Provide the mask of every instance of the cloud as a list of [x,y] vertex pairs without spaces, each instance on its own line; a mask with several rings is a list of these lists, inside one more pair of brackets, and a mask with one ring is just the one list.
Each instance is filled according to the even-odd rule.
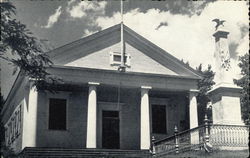
[[206,6],[208,4],[212,2],[213,1],[187,1],[179,0],[176,0],[172,1],[167,1],[165,6],[169,12],[170,11],[173,14],[178,14],[187,15],[191,16],[191,15],[195,14],[199,15]]
[[62,12],[61,9],[63,7],[59,6],[56,10],[55,13],[50,16],[48,20],[47,25],[43,26],[40,27],[44,28],[51,28],[58,20],[58,19]]
[[[105,10],[105,5],[106,7],[107,3],[106,1],[96,2],[86,1],[82,1],[77,4],[75,4],[75,1],[70,1],[68,4],[67,11],[73,19],[74,18],[81,18],[87,16],[88,13],[92,13],[92,17],[94,13],[95,14],[97,15],[100,14],[104,14]],[[73,4],[75,5],[72,5]]]
[[[215,44],[214,37],[212,36],[215,31],[215,23],[211,22],[215,18],[226,20],[224,28],[230,32],[228,40],[233,52],[235,56],[245,53],[244,51],[249,49],[247,40],[248,38],[248,34],[244,33],[244,39],[242,36],[242,26],[248,26],[248,8],[245,1],[217,1],[215,2],[206,4],[205,6],[199,14],[194,14],[191,16],[187,14],[175,14],[170,11],[164,11],[157,9],[150,9],[145,12],[142,12],[138,9],[134,9],[124,14],[124,23],[129,27],[141,35],[148,39],[174,56],[185,61],[189,61],[190,65],[195,68],[201,63],[205,66],[209,64],[211,65],[216,72],[213,61],[214,59],[213,55],[215,50]],[[120,22],[120,12],[115,12],[112,16],[98,17],[96,20],[96,24],[103,29],[114,25]],[[239,72],[237,69],[237,60],[232,61],[232,77],[236,77]],[[199,10],[204,3],[199,4],[192,2],[194,10]],[[167,22],[168,26],[157,30],[154,28],[157,28],[161,22]],[[177,1],[175,5],[178,5]],[[248,29],[244,29],[245,32]]]
[[87,29],[85,29],[82,37],[84,37],[88,36],[97,32],[98,31],[91,31]]
[[68,6],[77,1],[75,0],[69,0],[67,4]]

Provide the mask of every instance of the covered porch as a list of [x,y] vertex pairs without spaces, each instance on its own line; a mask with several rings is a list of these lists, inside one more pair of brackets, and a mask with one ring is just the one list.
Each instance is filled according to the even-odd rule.
[[[38,100],[38,111],[37,118],[43,118],[37,120],[37,126],[35,130],[37,138],[35,147],[55,147],[76,148],[99,149],[147,150],[152,146],[151,139],[153,135],[156,140],[161,139],[174,133],[174,126],[177,125],[179,130],[185,130],[199,126],[198,125],[196,95],[197,94],[196,85],[197,79],[183,77],[153,74],[148,74],[128,72],[124,73],[113,71],[84,68],[62,67],[55,67],[50,69],[50,73],[60,76],[63,80],[62,84],[52,86],[57,93],[53,94],[47,91],[45,86],[43,91],[30,90],[30,97],[38,97],[30,100]],[[44,104],[49,104],[49,98],[59,98],[66,95],[67,101],[67,128],[67,132],[59,131],[48,131],[47,127],[49,123],[44,123],[46,110],[42,109]],[[75,144],[71,142],[67,144],[68,139],[64,141],[65,137],[74,135]],[[52,141],[44,143],[41,139],[45,138]],[[38,132],[44,131],[43,135]],[[79,137],[81,141],[75,137]],[[40,93],[37,95],[33,94]]]

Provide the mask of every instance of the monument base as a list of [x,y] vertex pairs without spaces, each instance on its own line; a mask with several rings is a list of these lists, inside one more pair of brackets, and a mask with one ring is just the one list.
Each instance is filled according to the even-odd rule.
[[241,112],[240,97],[240,93],[242,89],[242,88],[230,83],[221,83],[216,85],[215,86],[212,90],[211,89],[208,93],[212,103],[212,113],[213,123],[216,124],[239,125],[244,125],[244,124],[241,117]]

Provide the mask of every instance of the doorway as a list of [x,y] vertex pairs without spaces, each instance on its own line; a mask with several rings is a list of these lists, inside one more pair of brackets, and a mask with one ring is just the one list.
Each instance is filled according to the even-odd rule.
[[120,127],[119,112],[117,111],[102,111],[102,148],[107,149],[119,149],[120,147],[120,130],[119,125]]

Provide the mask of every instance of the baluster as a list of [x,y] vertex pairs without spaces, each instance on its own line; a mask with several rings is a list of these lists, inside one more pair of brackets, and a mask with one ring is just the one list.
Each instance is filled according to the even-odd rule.
[[[235,141],[235,137],[237,137],[237,133],[234,132],[237,131],[237,127],[235,128],[231,131],[232,142],[230,142],[234,145],[238,145],[237,144]],[[236,134],[236,135],[235,136],[235,134]]]
[[222,145],[225,141],[226,143],[225,133],[225,131],[222,125],[221,127],[221,144],[219,145]]
[[231,127],[229,127],[228,133],[230,138],[229,145],[230,147],[233,142],[233,139],[232,132],[234,129],[234,127],[229,128]]
[[235,137],[236,137],[238,136],[234,134],[237,134],[234,132],[238,129],[234,128],[231,132],[232,142],[230,142],[234,145],[236,145],[235,142]]
[[234,138],[233,133],[235,128],[233,126],[232,130],[229,131],[230,135],[230,139],[231,137],[230,142],[230,147],[232,143],[233,145]]
[[213,138],[214,140],[214,135],[213,137],[214,133],[214,129],[213,126],[210,126],[210,133],[209,134],[210,138],[210,142],[213,143],[214,142]]
[[245,139],[243,138],[248,138],[248,135],[245,135],[245,133],[248,133],[247,128],[243,128],[242,130],[241,128],[240,135],[240,144],[245,144]]
[[233,128],[229,126],[227,129],[227,126],[225,126],[227,132],[227,136],[228,140],[227,143],[229,147],[231,143],[231,137],[230,132],[232,129]]
[[177,155],[179,152],[179,147],[178,134],[177,136],[178,132],[177,126],[176,125],[174,130],[175,140],[175,150]]
[[232,127],[230,128],[229,126],[228,133],[230,139],[229,140],[229,146],[231,146],[232,142],[232,137],[231,132],[235,129]]
[[241,128],[238,133],[239,137],[239,139],[238,144],[242,144],[243,143],[242,138],[244,136],[244,132],[243,134],[244,130],[243,132]]
[[239,142],[238,143],[239,145],[244,144],[244,127],[242,131],[242,128],[240,128],[239,132],[238,136],[239,134]]
[[152,149],[152,155],[154,156],[156,154],[155,149],[155,138],[156,137],[152,136],[152,146],[151,151]]
[[241,128],[237,129],[239,130],[236,130],[234,134],[235,134],[235,136],[234,143],[238,145],[236,146],[240,145],[240,132]]
[[238,132],[237,130],[237,134],[236,141],[237,145],[241,145],[241,128],[239,128]]
[[206,144],[209,143],[209,137],[208,124],[207,114],[205,114],[205,120],[204,118],[205,126],[205,142]]
[[232,127],[230,128],[229,126],[228,131],[229,143],[228,143],[230,147],[232,143],[232,138],[231,133],[233,129]]
[[232,144],[237,146],[237,141],[235,141],[235,137],[236,139],[237,137],[238,136],[236,130],[237,132],[237,128],[235,128],[231,131],[232,143],[231,141]]

